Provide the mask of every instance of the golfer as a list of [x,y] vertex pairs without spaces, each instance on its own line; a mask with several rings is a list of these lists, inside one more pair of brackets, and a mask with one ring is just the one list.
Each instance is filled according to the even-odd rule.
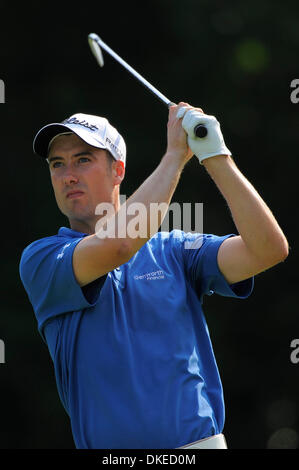
[[[288,254],[287,240],[267,205],[237,167],[230,151],[226,146],[217,119],[184,102],[170,107],[167,129],[167,149],[156,168],[126,202],[120,205],[120,186],[125,176],[126,160],[126,144],[118,132],[104,117],[76,114],[62,122],[47,125],[38,132],[34,141],[34,151],[48,162],[50,175],[58,207],[68,220],[70,227],[61,227],[58,233],[33,242],[23,250],[20,265],[20,275],[36,316],[39,331],[48,348],[54,364],[58,392],[62,403],[69,416],[75,445],[79,449],[128,449],[227,448],[223,432],[225,413],[222,387],[202,306],[204,297],[213,294],[242,299],[248,298],[253,288],[253,277],[284,260]],[[198,187],[206,171],[222,194],[230,210],[237,233],[223,236],[174,230],[167,232],[159,230],[185,166],[192,157],[198,158]],[[132,227],[136,218],[136,207],[141,208],[138,220],[143,236],[132,236]],[[194,128],[199,122],[207,127],[208,135],[202,139],[194,136]],[[158,219],[151,217],[151,205],[161,203],[162,210]],[[144,158],[141,148],[138,157]]]

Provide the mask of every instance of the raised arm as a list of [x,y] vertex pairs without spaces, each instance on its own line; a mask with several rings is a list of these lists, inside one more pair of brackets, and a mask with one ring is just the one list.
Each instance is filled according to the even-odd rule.
[[[121,205],[119,211],[108,219],[101,229],[94,234],[83,238],[77,245],[74,251],[73,260],[74,273],[79,284],[83,286],[89,283],[128,261],[158,230],[167,212],[170,202],[179,180],[182,170],[189,159],[193,156],[193,152],[188,147],[186,134],[181,125],[181,120],[176,117],[177,111],[184,103],[170,108],[167,129],[167,147],[166,152],[158,166],[125,203]],[[136,203],[143,204],[143,209],[140,213],[140,223],[144,230],[144,236],[132,238],[127,228],[135,215],[128,215],[131,205],[132,209]],[[150,217],[150,203],[165,203],[157,219]],[[115,234],[126,234],[123,238],[115,237]],[[105,238],[102,237],[105,232]]]
[[[182,119],[182,125],[188,134],[188,144],[199,159],[200,163],[204,166],[224,197],[229,207],[238,232],[239,236],[228,238],[222,244],[218,252],[218,261],[219,269],[230,284],[238,282],[264,271],[282,261],[288,256],[288,242],[272,213],[258,193],[236,166],[229,150],[226,146],[220,128],[220,124],[214,116],[205,115],[200,108],[193,108],[189,105],[179,110]],[[208,129],[208,136],[201,140],[194,136],[193,129],[196,124],[204,124]]]
[[203,164],[224,197],[230,209],[239,236],[226,239],[219,248],[218,255],[218,262],[219,268],[229,283],[234,283],[250,277],[264,271],[282,261],[288,256],[288,243],[272,212],[252,185],[239,170],[230,156],[216,156],[203,160]]

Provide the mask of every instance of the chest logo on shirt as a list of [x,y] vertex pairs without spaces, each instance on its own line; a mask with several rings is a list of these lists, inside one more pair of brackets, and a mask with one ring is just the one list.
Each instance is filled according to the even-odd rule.
[[146,273],[141,275],[134,275],[134,279],[137,280],[156,280],[163,279],[165,278],[164,271],[162,270],[158,270],[158,271]]

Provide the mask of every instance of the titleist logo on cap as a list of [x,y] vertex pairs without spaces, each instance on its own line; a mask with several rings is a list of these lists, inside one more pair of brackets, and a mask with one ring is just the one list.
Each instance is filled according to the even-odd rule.
[[63,121],[62,123],[65,124],[72,124],[81,125],[88,128],[93,131],[99,130],[98,129],[98,127],[89,123],[85,120],[80,121],[80,120],[74,117],[73,118],[69,118]]

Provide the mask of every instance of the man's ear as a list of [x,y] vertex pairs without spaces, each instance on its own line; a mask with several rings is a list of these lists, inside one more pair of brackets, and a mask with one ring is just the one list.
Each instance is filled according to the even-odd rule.
[[117,160],[114,162],[113,163],[113,169],[112,169],[114,177],[116,178],[116,184],[120,184],[123,180],[125,175],[125,169],[123,161]]

